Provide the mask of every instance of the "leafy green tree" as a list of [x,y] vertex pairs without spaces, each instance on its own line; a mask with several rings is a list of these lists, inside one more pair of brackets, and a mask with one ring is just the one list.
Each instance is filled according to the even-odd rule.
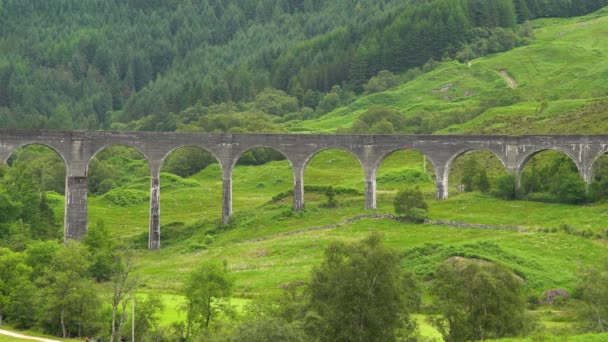
[[113,241],[113,235],[106,229],[104,222],[101,220],[89,228],[83,240],[83,242],[88,248],[91,254],[92,260],[92,264],[90,268],[90,272],[95,279],[100,282],[109,280],[112,272],[112,264],[114,260],[114,251],[115,245]]
[[111,265],[111,273],[109,281],[106,286],[110,287],[111,293],[111,329],[110,342],[118,341],[123,335],[123,331],[127,316],[127,305],[134,295],[134,291],[139,287],[139,279],[133,275],[133,270],[134,266],[132,252],[129,250],[114,251],[113,257],[113,261]]
[[[165,307],[161,298],[156,295],[149,295],[145,297],[136,297],[135,324],[135,334],[136,338],[143,342],[147,341],[158,340],[155,334],[159,326],[161,315]],[[128,332],[127,336],[127,340],[129,340],[132,326],[132,322],[129,322],[126,331]]]
[[418,289],[414,278],[402,270],[400,254],[387,248],[382,245],[382,237],[378,234],[374,234],[358,243],[350,245],[339,242],[332,243],[325,251],[324,260],[320,267],[314,269],[309,289],[310,293],[310,308],[319,318],[320,341],[395,341],[401,335],[407,335],[412,332],[414,323],[409,314],[417,307],[420,299]]
[[393,202],[396,213],[402,215],[407,219],[417,222],[423,222],[428,216],[428,205],[424,199],[423,195],[420,189],[418,187],[414,188],[409,188],[398,192]]
[[554,175],[552,183],[549,190],[561,203],[581,203],[586,201],[586,185],[583,179],[575,172],[568,169],[567,165],[565,165],[560,167],[555,175]]
[[575,311],[580,325],[583,330],[593,332],[604,332],[608,331],[608,264],[605,260],[595,265],[591,265],[583,267],[578,270],[576,293],[581,303],[577,303]]
[[20,253],[14,252],[7,248],[0,248],[0,325],[2,325],[7,309],[10,303],[11,296],[15,291],[17,286],[21,286],[26,285],[29,276],[31,272],[31,269],[23,263],[23,259]]
[[478,186],[479,190],[483,193],[486,194],[490,192],[491,186],[487,173],[486,169],[482,168],[479,173]]
[[517,277],[507,268],[498,264],[458,259],[451,259],[440,266],[435,274],[431,291],[434,297],[434,305],[441,315],[431,319],[431,323],[440,331],[446,341],[469,341],[491,339],[522,335],[530,331],[530,318],[525,311],[525,302],[522,295],[523,281]]
[[470,192],[474,190],[474,185],[476,182],[479,171],[479,164],[475,158],[467,158],[464,164],[461,182],[464,186],[464,192]]
[[94,285],[88,278],[88,269],[91,264],[89,252],[84,245],[70,240],[65,247],[57,250],[48,269],[46,269],[40,281],[44,303],[40,313],[43,324],[51,333],[58,327],[63,338],[83,334],[91,334],[96,331],[82,331],[84,320],[95,320],[99,312],[98,308],[99,304],[98,291],[94,291]]
[[517,175],[513,174],[507,174],[502,176],[497,179],[496,186],[494,194],[497,197],[507,200],[512,200],[516,199],[517,195]]
[[182,292],[186,299],[184,306],[187,316],[186,339],[190,338],[194,335],[207,330],[214,321],[223,313],[229,313],[230,309],[228,298],[232,290],[233,282],[229,275],[225,265],[209,262],[202,265],[189,274]]

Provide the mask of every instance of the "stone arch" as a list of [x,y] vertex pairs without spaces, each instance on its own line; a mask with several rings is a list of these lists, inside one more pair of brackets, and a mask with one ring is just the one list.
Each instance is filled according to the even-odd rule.
[[558,147],[553,147],[549,148],[541,148],[535,149],[527,153],[518,161],[517,166],[517,174],[520,175],[528,162],[535,156],[540,153],[546,151],[556,151],[567,156],[576,166],[581,177],[585,178],[585,173],[581,163],[577,161],[577,156],[573,155],[569,150]]
[[378,174],[379,169],[383,162],[390,156],[396,152],[403,151],[413,151],[417,152],[421,154],[430,162],[435,173],[437,174],[437,162],[434,160],[426,153],[423,150],[411,147],[401,147],[399,148],[395,148],[383,153],[378,157],[374,163],[373,168],[374,168],[373,175],[374,179],[376,179]]
[[497,153],[491,149],[482,147],[474,147],[462,149],[457,152],[450,157],[447,162],[444,170],[445,174],[444,180],[446,188],[447,189],[450,182],[450,178],[452,177],[452,181],[454,180],[452,175],[453,167],[457,160],[462,157],[469,153],[473,153],[478,152],[486,153],[491,156],[490,158],[494,160],[498,160],[502,167],[502,171],[503,175],[509,172],[506,161],[501,154]]
[[[214,186],[209,183],[200,183],[201,187],[192,187],[191,195],[187,197],[175,199],[169,202],[165,201],[163,207],[167,208],[168,213],[174,212],[176,208],[181,208],[188,206],[196,205],[196,207],[190,210],[192,217],[200,217],[204,208],[208,209],[212,208],[211,212],[221,216],[221,196],[222,190],[220,185],[219,189],[207,189],[210,191],[203,191],[203,188]],[[203,147],[194,144],[192,145],[183,145],[174,147],[163,156],[160,163],[158,174],[153,174],[153,178],[151,188],[151,192],[153,195],[156,187],[158,192],[157,203],[152,198],[151,209],[151,216],[155,216],[154,209],[155,205],[160,211],[161,199],[160,192],[166,191],[169,184],[166,181],[177,182],[177,179],[165,179],[161,181],[161,173],[166,166],[172,154],[181,150],[192,148],[205,153],[212,157],[219,167],[219,174],[214,174],[212,182],[219,181],[221,184],[222,178],[221,163],[214,153]],[[158,217],[156,222],[151,223],[151,232],[156,231],[160,232],[160,217]],[[160,241],[156,244],[160,247]],[[219,198],[214,197],[219,194]],[[193,186],[187,184],[184,186]],[[211,164],[204,167],[209,167]],[[186,201],[187,204],[182,203]],[[217,205],[217,212],[215,210]]]
[[362,170],[364,171],[365,167],[365,165],[361,159],[357,154],[350,150],[346,148],[338,146],[331,146],[327,147],[319,148],[311,153],[304,159],[303,166],[303,170],[306,170],[307,167],[311,159],[312,159],[317,155],[322,152],[329,150],[340,150],[345,152],[354,157],[358,162]]
[[95,148],[87,160],[86,159],[87,172],[88,174],[88,167],[93,159],[101,152],[113,147],[127,147],[133,149],[142,155],[147,162],[150,167],[153,161],[142,149],[137,146],[133,144],[121,143],[111,143],[109,144],[105,144]]
[[71,204],[70,197],[70,189],[69,184],[71,183],[68,177],[70,165],[68,163],[64,155],[56,148],[50,145],[38,142],[27,142],[18,145],[11,150],[9,152],[4,159],[0,161],[2,163],[8,166],[9,160],[19,149],[31,146],[41,146],[48,150],[53,151],[54,155],[60,159],[63,165],[62,174],[56,174],[62,178],[53,179],[57,181],[62,181],[62,192],[58,192],[64,194],[65,212],[63,223],[64,233],[64,240],[73,237],[79,238],[83,235],[73,229],[71,230],[67,218],[69,209]]
[[[133,206],[138,206],[149,205],[149,199],[142,199],[141,202],[130,204],[112,204],[113,210],[117,212],[121,219],[120,221],[113,222],[112,218],[103,217],[105,223],[110,225],[114,224],[116,228],[119,224],[121,230],[126,229],[123,233],[134,233],[138,234],[145,231],[149,231],[148,220],[144,221],[142,217],[135,217],[129,214]],[[97,148],[86,161],[86,176],[87,182],[84,186],[91,191],[91,182],[94,180],[91,168],[91,164],[95,158],[100,156],[101,153],[110,149],[118,147],[126,148],[135,152],[140,155],[145,163],[146,172],[142,172],[142,178],[150,176],[151,164],[150,158],[139,148],[131,144],[117,143],[106,144]],[[98,198],[106,194],[115,189],[115,184],[109,190],[97,196],[86,196],[86,206],[88,207],[94,197],[98,202]],[[86,215],[90,219],[97,219],[103,214],[87,208]],[[142,193],[148,193],[148,191],[142,190],[138,190]],[[147,183],[141,185],[142,188],[147,187]],[[102,205],[100,208],[107,207]],[[94,223],[95,221],[90,221]]]
[[473,147],[471,148],[462,149],[453,155],[452,155],[448,161],[447,161],[445,170],[449,173],[449,171],[454,161],[463,155],[469,152],[480,151],[485,151],[489,152],[499,160],[505,169],[505,171],[508,170],[507,164],[506,160],[502,156],[491,149],[482,147],[477,148]]
[[[404,186],[421,186],[423,191],[429,190],[428,187],[434,188],[434,184],[437,171],[434,160],[426,153],[421,149],[409,147],[404,147],[400,148],[395,148],[380,155],[374,163],[373,178],[375,194],[370,194],[374,197],[373,202],[378,206],[382,206],[386,207],[388,203],[392,203],[392,193],[399,190]],[[418,168],[422,170],[430,179],[430,183],[426,183],[423,178],[419,178],[420,182],[408,182],[396,181],[392,176],[398,176],[420,177],[419,173],[409,173]],[[393,166],[398,169],[390,169],[388,165],[389,161],[392,161]],[[414,157],[414,153],[417,160],[399,158],[402,157]],[[427,173],[430,169],[432,174]],[[398,159],[398,165],[395,164]]]
[[230,165],[230,169],[234,169],[239,160],[243,157],[244,154],[255,149],[270,149],[275,151],[281,154],[289,163],[293,169],[293,163],[288,153],[279,147],[261,144],[256,144],[254,145],[248,145],[247,147],[240,150],[235,154],[232,160]]
[[27,142],[17,145],[13,148],[7,152],[6,156],[0,162],[6,165],[11,157],[15,152],[21,148],[24,148],[28,146],[36,145],[43,146],[55,152],[62,160],[66,168],[67,173],[68,162],[66,158],[61,151],[61,149],[56,147],[52,145],[41,142],[37,142],[33,141],[34,142]]
[[[288,170],[284,169],[282,165],[280,170],[274,170],[270,176],[262,182],[255,184],[255,188],[264,189],[267,191],[276,191],[275,195],[292,189],[292,184],[295,180],[295,173],[293,164],[288,155],[282,149],[267,145],[251,145],[236,154],[229,170],[233,185],[236,181],[237,186],[243,186],[254,185],[248,180],[243,180],[242,176],[244,172],[240,168],[246,168],[255,167],[258,171],[257,167],[263,167],[268,163],[260,164],[243,164],[237,165],[243,158],[247,152],[262,149],[272,150],[280,155],[284,158],[276,162],[287,162]],[[233,200],[241,200],[246,197],[254,204],[258,199],[241,195],[237,197],[233,195]],[[263,197],[261,193],[253,197]],[[267,200],[271,200],[270,196]]]
[[175,152],[181,149],[188,148],[196,148],[201,150],[211,155],[216,161],[220,166],[221,169],[223,166],[221,161],[215,153],[209,149],[205,147],[199,145],[193,144],[187,144],[185,145],[181,145],[173,147],[169,150],[161,157],[159,166],[162,168],[165,164],[169,156]]
[[[342,146],[333,146],[329,145],[315,150],[302,159],[302,166],[301,170],[303,178],[306,173],[310,176],[310,161],[323,152],[331,150],[339,151],[345,155],[349,156],[349,159],[355,159],[357,166],[358,164],[357,173],[362,176],[360,180],[362,182],[361,187],[365,192],[365,207],[369,209],[375,208],[374,196],[369,196],[368,193],[372,195],[375,191],[375,184],[368,182],[366,178],[370,172],[370,167],[366,165],[359,155],[349,149]],[[304,199],[304,194],[302,194],[302,199]],[[357,179],[356,183],[360,182]]]

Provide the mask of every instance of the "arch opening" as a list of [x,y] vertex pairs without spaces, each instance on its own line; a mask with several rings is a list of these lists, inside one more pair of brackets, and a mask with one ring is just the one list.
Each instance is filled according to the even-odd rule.
[[566,154],[560,151],[554,150],[542,150],[533,154],[523,162],[520,170],[521,178],[520,196],[524,199],[534,201],[568,203],[582,203],[587,200],[586,185],[580,174],[577,166],[573,160]]
[[608,153],[604,153],[596,159],[593,163],[591,167],[590,182],[588,189],[588,197],[589,201],[594,202],[605,201],[608,197]]
[[58,152],[47,146],[39,144],[28,144],[18,148],[9,155],[5,163],[0,163],[0,237],[1,245],[16,249],[22,248],[29,239],[45,240],[62,238],[63,228],[64,197],[66,180],[66,165],[64,160]]
[[87,191],[88,219],[90,230],[102,225],[118,237],[130,239],[136,247],[143,247],[148,238],[148,227],[150,195],[150,166],[144,155],[133,147],[122,145],[112,145],[101,150],[90,160],[87,170]]
[[267,210],[286,209],[283,207],[291,207],[294,175],[291,163],[280,151],[267,147],[254,147],[242,153],[236,161],[232,171],[232,203],[234,211],[237,215],[249,209],[258,208],[265,204],[273,204],[263,208]]
[[321,150],[315,153],[304,163],[304,198],[307,208],[311,206],[315,207],[330,208],[349,206],[354,204],[358,208],[364,207],[365,197],[365,175],[363,167],[359,159],[352,153],[342,149],[337,148]]
[[505,165],[495,154],[490,151],[482,149],[469,150],[455,156],[448,164],[448,181],[450,194],[453,196],[460,193],[477,192],[485,194],[493,194],[499,197],[503,197],[499,190],[501,184],[508,175]]
[[398,191],[408,188],[417,187],[421,190],[427,200],[435,198],[435,181],[436,177],[434,165],[424,154],[417,150],[413,149],[401,149],[392,152],[383,158],[377,170],[376,183],[377,181],[377,203],[378,209],[391,212],[394,210],[393,200]]
[[209,219],[215,224],[221,216],[222,190],[222,172],[220,164],[214,155],[202,148],[194,146],[184,146],[171,151],[164,160],[161,167],[160,182],[160,206],[162,210],[161,225],[170,229],[162,229],[163,246],[171,242],[173,233],[190,223]]

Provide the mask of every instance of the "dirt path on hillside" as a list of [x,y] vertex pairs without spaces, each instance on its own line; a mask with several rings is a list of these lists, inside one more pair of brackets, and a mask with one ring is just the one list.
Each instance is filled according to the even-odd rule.
[[13,332],[0,329],[0,334],[22,339],[35,340],[35,341],[48,342],[61,342],[61,341],[43,338],[38,337],[28,336],[22,334],[16,333]]
[[515,79],[510,75],[506,69],[502,69],[498,71],[501,77],[502,77],[510,88],[513,89],[517,88],[518,85]]

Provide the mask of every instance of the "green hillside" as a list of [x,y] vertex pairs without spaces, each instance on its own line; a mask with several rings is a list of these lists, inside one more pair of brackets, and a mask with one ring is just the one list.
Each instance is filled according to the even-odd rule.
[[[604,9],[588,16],[570,19],[541,19],[533,22],[535,39],[533,43],[507,52],[491,55],[464,63],[455,62],[442,63],[434,70],[390,90],[361,97],[348,106],[339,108],[315,120],[304,121],[292,129],[297,131],[334,132],[338,129],[350,127],[361,114],[371,106],[383,106],[398,110],[413,123],[411,129],[444,134],[538,134],[542,133],[597,134],[606,132],[608,63],[604,57],[608,52],[608,44],[604,38],[608,33],[608,10]],[[517,83],[516,89],[510,89],[500,73],[501,69],[506,71]]]

